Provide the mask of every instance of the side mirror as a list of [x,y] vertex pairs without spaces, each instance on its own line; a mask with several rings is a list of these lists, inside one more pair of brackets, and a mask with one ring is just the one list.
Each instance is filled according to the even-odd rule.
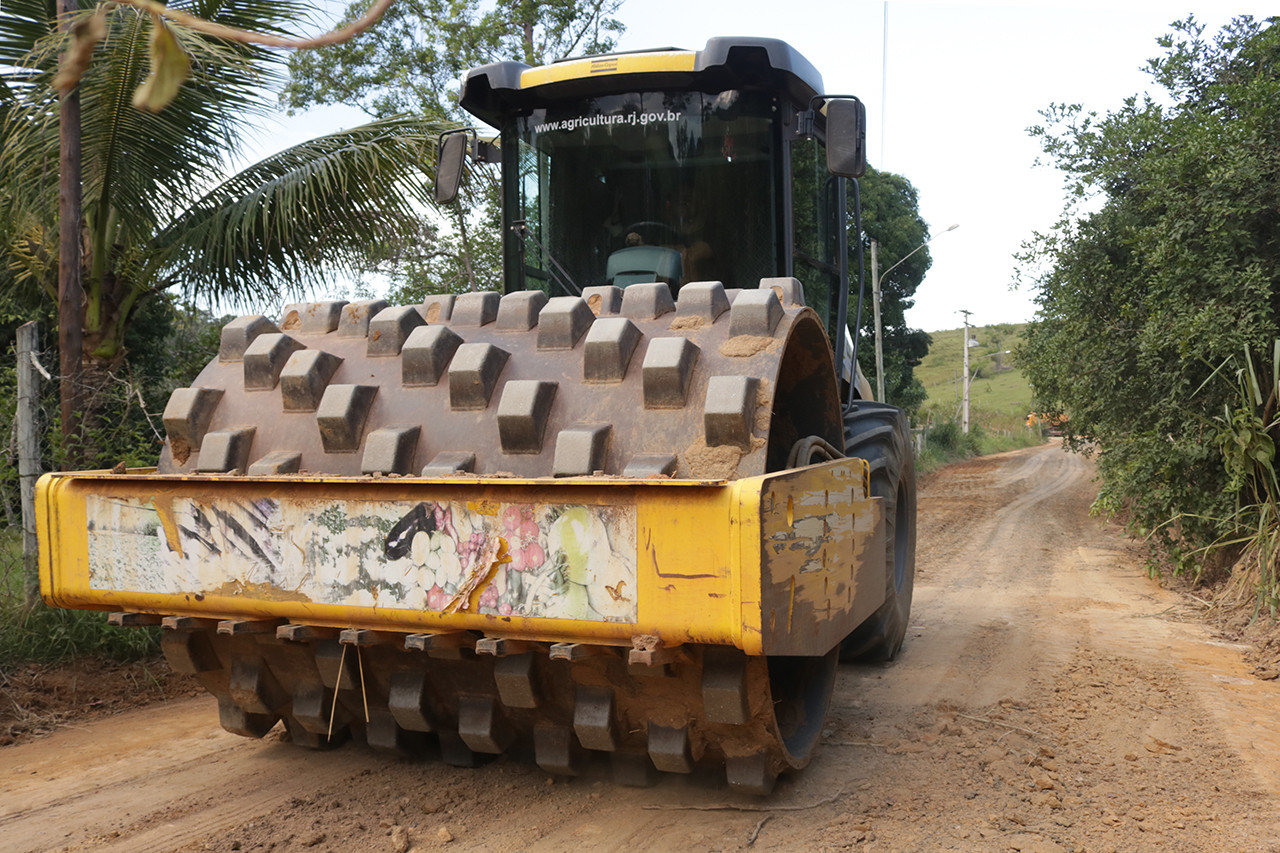
[[467,134],[464,130],[445,134],[439,140],[437,152],[437,171],[435,191],[435,199],[438,204],[450,203],[456,199],[461,181],[468,144]]
[[850,178],[859,178],[866,172],[866,116],[864,103],[854,98],[836,98],[828,101],[826,115],[826,143],[828,170],[835,175]]

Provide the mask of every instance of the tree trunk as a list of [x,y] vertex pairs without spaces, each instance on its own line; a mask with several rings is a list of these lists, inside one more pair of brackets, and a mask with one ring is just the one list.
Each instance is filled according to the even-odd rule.
[[523,21],[523,37],[525,56],[525,62],[530,65],[536,65],[541,64],[540,58],[535,56],[534,43],[534,13],[531,12],[527,18]]
[[[60,111],[60,247],[58,301],[58,327],[60,362],[60,412],[64,470],[78,468],[82,458],[82,380],[81,373],[82,351],[83,294],[81,278],[81,149],[80,96],[77,88],[62,96]],[[69,16],[79,9],[77,0],[57,0],[61,27],[69,27]]]

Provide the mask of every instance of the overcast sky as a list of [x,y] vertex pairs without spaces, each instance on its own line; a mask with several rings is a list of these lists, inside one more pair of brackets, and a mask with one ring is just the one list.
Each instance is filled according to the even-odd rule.
[[[1048,229],[1061,213],[1064,198],[1060,173],[1035,163],[1039,150],[1025,129],[1039,122],[1039,112],[1052,102],[1078,103],[1100,112],[1118,107],[1125,97],[1148,89],[1145,61],[1161,53],[1155,41],[1173,21],[1193,14],[1213,32],[1237,14],[1275,15],[1275,4],[1153,1],[968,3],[962,2],[874,2],[870,0],[736,0],[730,3],[683,0],[626,0],[618,15],[628,26],[618,48],[628,50],[668,46],[698,50],[713,36],[766,36],[787,40],[818,68],[828,92],[857,95],[867,104],[869,159],[874,166],[905,175],[919,191],[921,213],[936,238],[930,247],[934,262],[906,319],[914,327],[932,331],[960,327],[959,309],[970,309],[974,324],[1029,321],[1034,314],[1033,293],[1010,289],[1018,248],[1037,229]],[[340,111],[322,111],[273,137],[280,144],[306,135],[359,121]]]

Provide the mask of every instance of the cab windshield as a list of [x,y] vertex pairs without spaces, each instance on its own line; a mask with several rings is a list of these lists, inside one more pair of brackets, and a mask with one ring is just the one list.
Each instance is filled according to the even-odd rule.
[[590,98],[533,111],[510,126],[504,148],[515,142],[517,180],[508,182],[507,210],[515,234],[508,245],[517,253],[511,262],[526,288],[542,288],[555,295],[595,285],[666,281],[675,289],[691,281],[722,281],[726,287],[757,287],[760,278],[779,274],[775,157],[774,102],[766,95],[733,91],[711,94],[684,91],[635,93]]

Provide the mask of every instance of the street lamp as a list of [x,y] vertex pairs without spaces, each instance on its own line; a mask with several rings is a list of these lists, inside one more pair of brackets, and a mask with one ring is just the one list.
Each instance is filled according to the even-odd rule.
[[[936,237],[932,237],[923,242],[893,265],[882,274],[878,274],[878,241],[871,239],[871,256],[873,287],[873,305],[877,394],[876,399],[881,402],[887,402],[884,389],[881,317],[881,286],[883,279],[898,266],[929,244]],[[945,229],[944,234],[955,230],[960,225],[956,223]]]

